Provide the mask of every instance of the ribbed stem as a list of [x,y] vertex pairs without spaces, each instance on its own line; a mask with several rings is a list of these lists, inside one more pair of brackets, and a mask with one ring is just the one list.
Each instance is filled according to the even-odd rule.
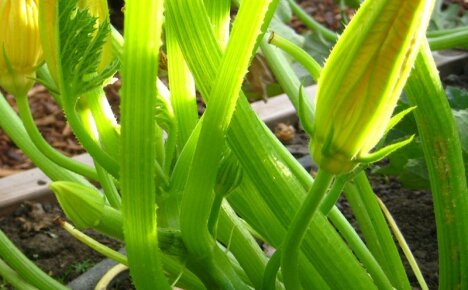
[[430,179],[437,229],[439,260],[439,289],[467,289],[468,283],[468,190],[462,153],[459,136],[448,101],[441,83],[436,66],[427,43],[424,43],[415,63],[415,67],[408,81],[405,91],[411,103],[417,106],[414,114],[422,144]]
[[227,46],[225,54],[220,64],[219,72],[210,95],[210,101],[205,112],[199,139],[191,166],[181,205],[181,213],[180,222],[183,239],[194,258],[207,264],[213,272],[213,280],[208,282],[214,282],[216,287],[238,288],[246,286],[236,276],[224,269],[218,269],[217,261],[213,260],[217,250],[215,242],[208,229],[208,222],[214,198],[213,192],[219,160],[221,159],[225,142],[224,138],[237,102],[243,78],[245,74],[263,22],[263,17],[269,8],[269,1],[265,0],[245,4],[240,10],[234,23],[232,35]]
[[375,258],[379,262],[392,283],[398,289],[411,289],[411,287],[400,256],[392,235],[385,218],[379,206],[374,193],[364,172],[360,172],[356,176],[353,183],[348,183],[345,187],[345,195],[350,204],[362,231],[368,246]]
[[[228,142],[231,148],[236,155],[246,173],[255,184],[260,194],[257,198],[268,204],[268,209],[284,228],[291,222],[293,212],[299,205],[299,201],[305,193],[304,188],[309,186],[304,183],[311,182],[308,174],[266,127],[260,123],[242,93],[238,103],[227,136]],[[313,281],[320,281],[320,286],[330,285],[331,288],[368,289],[374,289],[372,280],[327,220],[320,213],[314,221],[312,226],[314,235],[309,235],[305,241],[305,252],[309,262],[314,264],[315,268],[308,263],[304,263],[309,273],[315,270]],[[200,17],[204,14],[203,10],[193,6],[194,1],[190,1],[168,9],[168,16],[172,15],[177,18],[185,20],[177,28],[177,39],[194,39],[193,41],[180,43],[185,58],[195,78],[199,89],[204,97],[209,96],[218,69],[220,64],[221,52],[209,27],[199,22],[183,16],[183,11],[191,11]],[[236,211],[242,211],[244,207],[249,212],[261,210],[251,202],[240,207],[236,207]],[[254,214],[249,214],[249,223],[258,225],[258,221],[253,218]],[[274,230],[278,245],[282,237],[278,235],[281,231]],[[332,244],[336,251],[326,251]],[[351,268],[355,275],[348,275]],[[274,227],[266,226],[271,231]],[[302,178],[308,179],[303,183]]]
[[138,289],[169,289],[170,287],[162,269],[161,253],[158,247],[156,191],[155,177],[156,147],[157,138],[155,125],[156,84],[159,50],[161,43],[161,35],[163,19],[163,1],[159,0],[142,0],[126,2],[125,23],[125,39],[121,73],[122,77],[121,128],[121,180],[123,224],[130,271],[134,283]]

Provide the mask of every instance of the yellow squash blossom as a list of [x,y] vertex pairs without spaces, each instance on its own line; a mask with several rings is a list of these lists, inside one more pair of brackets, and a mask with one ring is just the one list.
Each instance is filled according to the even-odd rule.
[[0,0],[0,85],[12,94],[25,94],[33,83],[32,79],[35,75],[35,70],[42,61],[43,55],[40,41],[38,23],[38,0]]
[[[426,30],[434,4],[434,0],[377,0],[365,2],[344,32],[328,59],[319,79],[316,103],[316,113],[311,146],[311,151],[314,159],[322,169],[334,174],[339,174],[352,170],[358,163],[370,161],[383,154],[370,153],[384,135],[390,122],[391,116],[413,64]],[[386,153],[406,144],[409,140],[388,147]]]

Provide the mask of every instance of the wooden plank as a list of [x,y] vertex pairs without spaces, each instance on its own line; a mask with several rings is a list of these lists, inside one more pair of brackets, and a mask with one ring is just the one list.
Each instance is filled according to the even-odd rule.
[[[52,200],[54,199],[48,186],[51,181],[40,169],[35,168],[16,174],[6,177],[0,179],[0,211],[3,216],[14,210],[17,205],[26,200]],[[92,158],[87,154],[83,154],[73,158],[85,163],[92,164]]]

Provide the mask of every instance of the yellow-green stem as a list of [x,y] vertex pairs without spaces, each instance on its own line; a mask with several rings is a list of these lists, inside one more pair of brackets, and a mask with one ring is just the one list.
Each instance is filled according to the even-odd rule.
[[300,250],[300,246],[314,215],[317,211],[326,194],[334,176],[320,169],[312,186],[299,210],[291,223],[281,248],[281,266],[286,289],[300,290],[301,286],[299,278],[299,268],[298,261]]
[[87,165],[66,156],[59,152],[49,144],[47,142],[43,137],[36,126],[33,119],[30,109],[28,101],[27,95],[20,96],[16,96],[17,104],[19,110],[20,116],[27,131],[31,139],[39,150],[45,155],[52,161],[61,166],[67,169],[77,173],[94,180],[98,180],[98,176],[95,169]]

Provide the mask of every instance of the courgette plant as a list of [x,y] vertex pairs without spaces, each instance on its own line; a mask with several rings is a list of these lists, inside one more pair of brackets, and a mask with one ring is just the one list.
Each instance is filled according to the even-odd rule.
[[[294,1],[264,0],[240,1],[218,0],[127,0],[123,36],[110,25],[107,3],[101,0],[0,0],[0,85],[16,98],[20,116],[0,97],[0,125],[29,158],[54,181],[50,186],[71,223],[60,221],[61,225],[80,241],[129,268],[132,280],[137,289],[168,289],[175,286],[192,289],[412,289],[392,232],[392,228],[424,290],[427,286],[414,259],[396,230],[392,220],[373,192],[364,170],[367,166],[411,142],[413,137],[385,147],[380,146],[382,137],[407,114],[414,113],[431,175],[438,233],[440,264],[440,289],[468,289],[468,193],[459,138],[425,37],[435,0],[365,0],[341,36],[329,31],[303,13]],[[319,169],[314,181],[253,112],[242,90],[242,84],[252,59],[257,51],[262,51],[281,85],[290,98],[306,131],[311,136],[310,151]],[[94,160],[93,166],[83,164],[60,153],[46,142],[35,125],[29,108],[27,92],[36,81],[45,86],[60,106],[77,138]],[[268,30],[271,23],[278,23],[277,9],[289,7],[329,41],[337,41],[323,68],[295,44]],[[36,266],[0,232],[0,274],[17,289],[66,289]],[[319,84],[315,103],[304,93],[281,49],[302,64]],[[119,71],[122,81],[120,123],[111,110],[103,89]],[[126,254],[117,253],[79,231],[89,227],[125,243]],[[362,238],[334,204],[343,190],[352,207],[362,231]],[[393,110],[404,87],[413,107],[392,117]],[[158,63],[161,49],[168,57],[168,85],[158,78]],[[259,248],[258,239],[278,249],[271,259]],[[196,97],[198,91],[206,105],[205,113],[198,117]],[[231,5],[239,6],[235,19],[231,22]]]

